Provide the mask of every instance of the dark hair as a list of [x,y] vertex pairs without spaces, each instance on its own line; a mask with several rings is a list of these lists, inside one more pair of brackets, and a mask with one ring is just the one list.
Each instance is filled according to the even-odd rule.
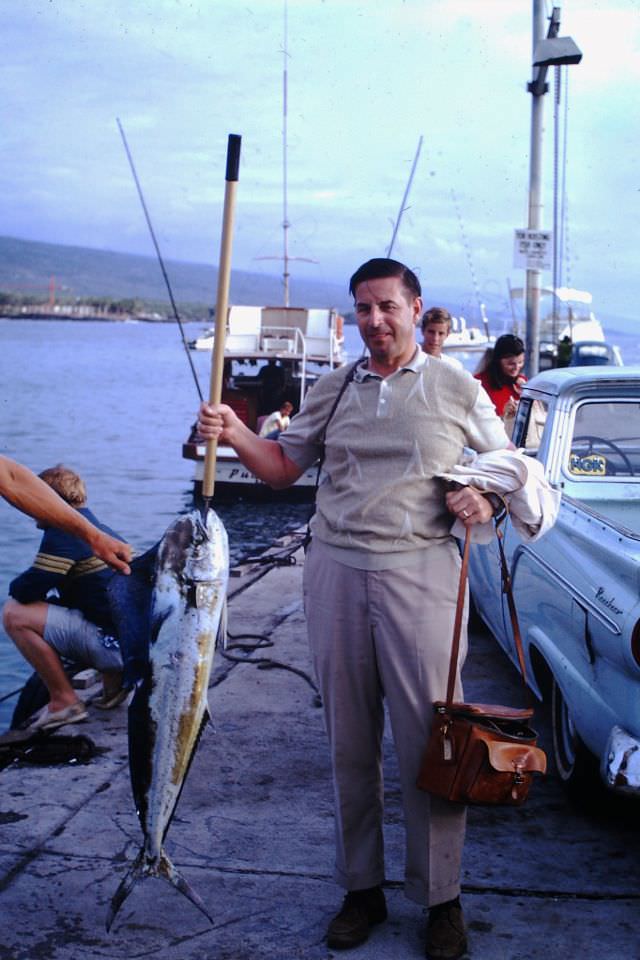
[[373,258],[359,267],[351,277],[349,285],[349,292],[355,299],[355,291],[360,283],[375,279],[390,278],[398,277],[407,291],[414,297],[421,297],[421,288],[420,283],[415,273],[406,266],[398,261],[388,258]]
[[435,306],[437,307],[432,307],[424,312],[421,322],[421,329],[423,334],[427,326],[432,323],[447,324],[450,329],[451,327],[452,318],[449,311],[445,308]]
[[486,366],[486,372],[490,384],[494,389],[498,389],[512,382],[510,378],[505,378],[500,366],[500,360],[507,357],[519,356],[525,353],[525,346],[522,340],[517,336],[510,334],[504,334],[496,340],[489,359]]

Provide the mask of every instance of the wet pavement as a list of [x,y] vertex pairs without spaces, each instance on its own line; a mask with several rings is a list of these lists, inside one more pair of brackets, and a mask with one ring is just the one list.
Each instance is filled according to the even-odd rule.
[[[105,930],[106,907],[142,841],[129,786],[125,705],[107,713],[91,709],[89,722],[62,731],[88,733],[102,752],[87,764],[41,767],[15,763],[0,773],[0,952],[2,960],[64,960],[153,957],[163,960],[324,960],[345,955],[357,960],[412,960],[423,957],[425,912],[402,896],[403,832],[397,776],[390,740],[385,765],[387,892],[389,920],[374,929],[368,942],[347,954],[330,951],[324,941],[326,925],[343,896],[332,880],[333,832],[330,774],[321,713],[313,687],[301,600],[301,555],[296,566],[246,571],[230,580],[230,633],[267,635],[274,646],[248,652],[231,647],[230,656],[276,660],[273,668],[218,657],[209,699],[215,724],[205,730],[166,841],[170,856],[208,906],[213,924],[166,882],[150,879],[137,886],[120,911],[109,935]],[[634,960],[639,957],[640,859],[635,804],[597,804],[589,813],[572,806],[552,768],[520,809],[470,809],[463,873],[463,897],[472,960],[552,960],[574,956],[585,960]],[[521,703],[517,673],[483,631],[474,631],[465,676],[467,698],[492,702]],[[547,750],[550,741],[543,711],[537,720]]]

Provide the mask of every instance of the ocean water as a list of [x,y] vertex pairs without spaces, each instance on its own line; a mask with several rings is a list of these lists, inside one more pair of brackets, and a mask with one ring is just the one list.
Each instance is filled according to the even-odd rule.
[[[98,517],[120,532],[140,553],[158,540],[176,515],[191,508],[192,465],[181,458],[181,445],[198,408],[198,397],[178,330],[173,324],[0,320],[0,368],[2,372],[0,451],[38,471],[62,461],[81,473],[88,487],[89,504]],[[309,507],[304,505],[241,503],[216,507],[229,533],[232,564],[265,548],[280,534],[305,522]],[[33,521],[0,500],[0,604],[11,579],[31,563],[41,536]],[[19,687],[31,671],[0,626],[0,698]],[[610,340],[620,345],[626,363],[640,362],[640,347],[633,331],[612,334]],[[210,354],[191,352],[204,395],[208,392]],[[356,327],[345,327],[346,351],[351,358],[360,355],[360,341]],[[8,726],[15,698],[0,702],[0,730]],[[186,333],[189,339],[201,331],[201,324],[187,324]],[[469,355],[464,362],[472,370],[478,358]]]

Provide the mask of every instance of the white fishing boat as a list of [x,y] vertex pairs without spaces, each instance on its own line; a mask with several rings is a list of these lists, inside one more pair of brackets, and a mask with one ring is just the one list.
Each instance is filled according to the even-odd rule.
[[[541,297],[550,298],[551,302],[544,317],[540,320],[540,342],[557,342],[567,335],[574,343],[588,340],[605,342],[605,337],[602,326],[592,310],[592,296],[589,292],[567,287],[558,287],[555,292],[555,302],[553,287],[542,287],[540,291]],[[524,288],[511,288],[510,292],[512,301],[524,300],[525,295]]]
[[460,353],[471,353],[482,352],[492,345],[496,338],[489,335],[488,330],[475,325],[468,325],[466,319],[462,316],[452,317],[451,330],[443,345],[443,351],[447,353],[451,352]]
[[[618,347],[608,343],[601,323],[597,318],[592,308],[592,296],[590,292],[568,287],[559,287],[554,291],[553,287],[541,287],[540,296],[548,302],[547,311],[540,321],[540,370],[558,365],[558,353],[564,343],[571,354],[570,365],[587,362],[579,359],[581,354],[587,358],[590,352],[594,357],[600,356],[601,360],[595,362],[617,365],[622,365],[622,358]],[[512,301],[524,300],[525,292],[523,288],[512,288],[510,292]]]
[[[344,363],[343,319],[335,310],[291,307],[230,306],[225,344],[225,363],[222,399],[252,431],[258,433],[266,417],[279,408],[284,401],[289,401],[297,412],[309,388],[326,372]],[[245,497],[254,499],[281,497],[291,500],[303,500],[312,498],[316,479],[316,468],[309,469],[293,486],[283,491],[274,491],[256,478],[242,465],[232,447],[222,445],[217,448],[215,495],[218,499]],[[196,486],[203,480],[205,446],[193,431],[183,448],[183,457],[194,461]],[[204,336],[202,349],[211,349],[213,337]]]

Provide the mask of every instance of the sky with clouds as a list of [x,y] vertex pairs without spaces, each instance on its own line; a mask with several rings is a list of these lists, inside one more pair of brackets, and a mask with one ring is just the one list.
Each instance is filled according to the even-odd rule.
[[[153,251],[116,124],[123,123],[164,258],[216,263],[219,249],[227,134],[240,133],[243,141],[233,260],[234,268],[278,274],[281,250],[284,0],[6,0],[2,38],[4,148],[0,154],[0,191],[5,235],[152,255]],[[483,299],[504,298],[507,284],[521,285],[524,271],[513,268],[513,230],[526,226],[531,97],[525,89],[531,73],[532,0],[288,0],[288,191],[290,256],[316,261],[292,263],[291,273],[341,283],[363,259],[386,253],[420,135],[425,139],[393,254],[418,270],[425,288],[456,287],[472,301],[476,286]],[[561,35],[571,35],[583,52],[582,62],[563,71],[567,82],[559,112],[567,114],[567,199],[565,283],[592,291],[597,313],[633,317],[636,312],[636,275],[640,249],[640,0],[566,0],[561,7]],[[545,96],[545,227],[552,223],[553,95]]]

